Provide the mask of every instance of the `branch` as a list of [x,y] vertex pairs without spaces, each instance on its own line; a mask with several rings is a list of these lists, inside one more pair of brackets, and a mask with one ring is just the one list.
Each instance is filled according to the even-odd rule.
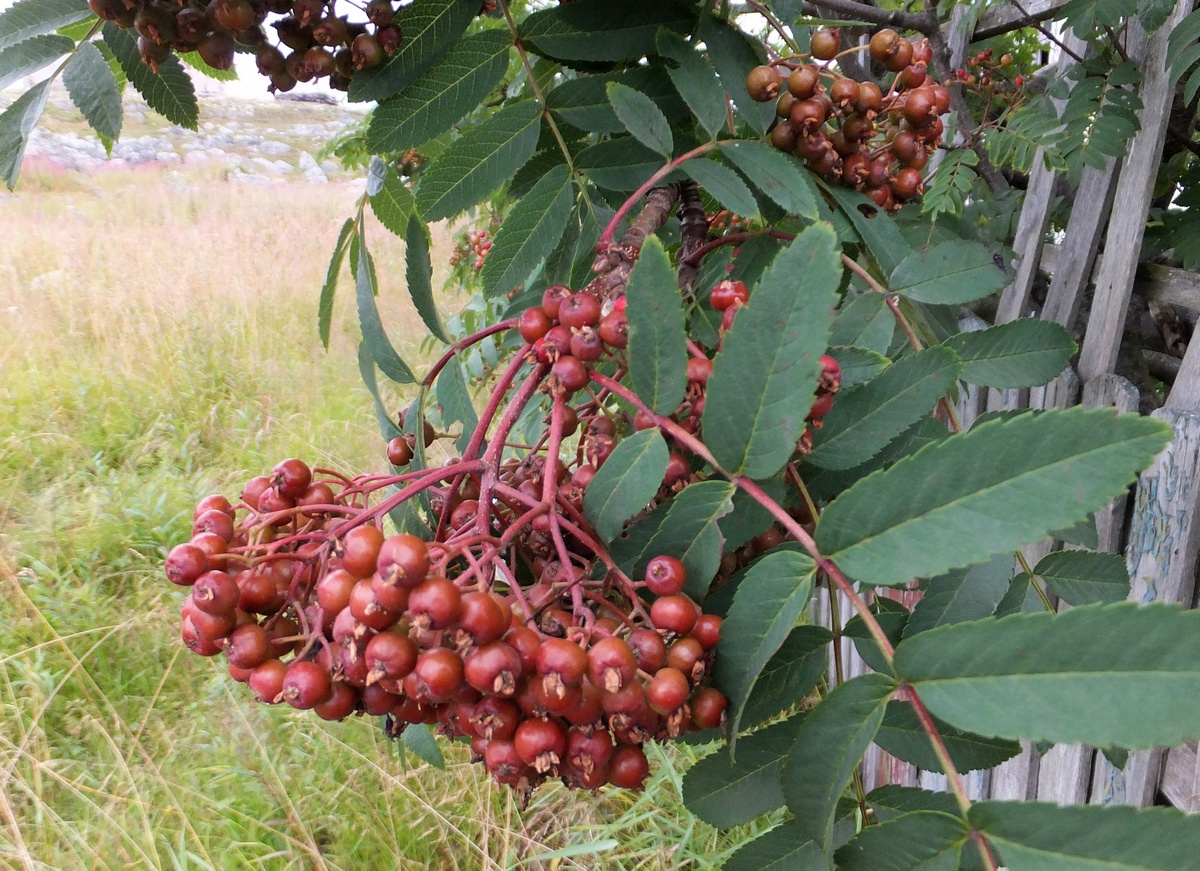
[[854,0],[820,0],[819,3],[804,3],[804,11],[808,14],[823,17],[819,7],[831,10],[839,14],[859,20],[900,29],[918,31],[930,37],[930,22],[924,15],[898,10],[886,10]]

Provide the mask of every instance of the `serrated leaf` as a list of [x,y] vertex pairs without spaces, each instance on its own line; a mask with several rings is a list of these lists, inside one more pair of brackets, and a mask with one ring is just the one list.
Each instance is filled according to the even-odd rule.
[[792,631],[761,671],[743,710],[742,721],[747,726],[757,725],[797,703],[816,686],[825,671],[828,659],[828,645],[833,635],[822,626],[800,626]]
[[402,31],[403,39],[398,49],[386,62],[375,68],[358,71],[352,78],[348,94],[350,100],[355,102],[382,101],[403,91],[411,85],[455,44],[479,11],[479,5],[472,0],[416,0],[397,11],[394,22]]
[[[576,158],[575,165],[591,182],[604,189],[616,191],[631,191],[636,189],[663,165],[663,159],[655,152],[639,143],[632,136],[622,136],[593,145],[581,151]],[[677,170],[663,181],[675,180],[680,176]]]
[[885,369],[872,381],[837,396],[832,409],[815,435],[813,450],[805,460],[818,468],[848,469],[868,460],[904,431],[930,412],[940,398],[948,392],[959,376],[961,363],[952,351],[934,346],[902,358]]
[[0,173],[10,191],[15,187],[25,149],[32,131],[43,112],[47,101],[50,81],[46,80],[31,88],[19,97],[0,114]]
[[0,52],[0,89],[42,68],[60,58],[75,47],[75,41],[62,36],[47,34],[32,37],[19,42]]
[[826,852],[831,849],[837,800],[850,781],[859,761],[872,741],[882,720],[886,701],[895,689],[894,681],[882,674],[867,674],[852,679],[838,686],[807,714],[783,769],[784,795],[798,825]]
[[1184,612],[1170,605],[1123,603],[1075,607],[1060,614],[1045,612],[945,626],[903,641],[896,649],[895,666],[898,675],[915,686],[930,711],[958,728],[982,734],[1068,744],[1077,743],[1133,749],[1174,745],[1200,737],[1200,612]]
[[1013,556],[1005,552],[968,569],[954,570],[929,580],[921,599],[914,608],[903,635],[909,637],[942,625],[979,619],[991,616],[1011,585],[1013,573]]
[[760,142],[749,140],[733,140],[720,144],[721,153],[757,187],[787,212],[815,221],[819,215],[815,187],[808,172],[798,160]]
[[688,810],[707,823],[724,828],[743,824],[784,804],[784,797],[780,781],[780,773],[804,718],[803,713],[742,738],[736,759],[722,751],[697,761],[683,777],[682,798]]
[[963,361],[962,379],[970,383],[997,388],[1033,387],[1048,383],[1062,372],[1077,349],[1068,331],[1056,323],[1028,318],[1023,318],[981,330],[961,333],[947,339],[943,344],[956,352]]
[[842,306],[835,317],[829,341],[831,346],[850,346],[886,354],[891,346],[895,327],[895,317],[886,304],[884,294],[870,292],[854,299]]
[[759,134],[763,134],[775,118],[775,103],[759,103],[753,100],[746,89],[746,77],[752,68],[765,62],[765,54],[760,40],[749,36],[735,25],[711,15],[705,15],[701,17],[698,35],[706,46],[709,58],[718,73],[722,86],[735,106],[735,117],[745,122]]
[[681,35],[663,27],[656,36],[656,46],[658,54],[675,62],[679,66],[667,69],[670,79],[700,125],[713,138],[725,125],[727,114],[727,101],[724,91],[711,64]]
[[559,165],[546,172],[529,193],[513,205],[496,235],[483,267],[481,276],[485,294],[494,295],[524,286],[536,268],[556,247],[564,232],[574,199],[574,188],[566,165]]
[[133,36],[107,21],[103,27],[103,38],[120,65],[128,80],[141,95],[152,109],[174,124],[193,131],[197,129],[198,105],[193,84],[177,57],[170,56],[159,62],[157,74],[142,62]]
[[888,358],[879,353],[854,347],[830,348],[829,353],[839,364],[841,371],[841,389],[848,391],[878,377],[892,363]]
[[1003,288],[1009,280],[1004,271],[997,267],[988,248],[978,243],[957,240],[939,244],[927,250],[911,254],[898,264],[891,274],[888,287],[893,291],[916,301],[934,304],[959,304],[979,299]]
[[534,102],[509,104],[454,142],[422,171],[416,194],[417,206],[426,223],[453,217],[486,197],[517,171],[532,155],[536,147],[542,112]]
[[884,822],[915,811],[938,811],[953,815],[958,813],[958,806],[953,796],[945,792],[935,792],[915,787],[909,787],[896,784],[887,784],[871,791],[866,796],[868,806],[874,810],[879,821]]
[[737,850],[723,866],[724,871],[828,871],[830,866],[824,850],[814,841],[804,828],[792,822],[786,822],[781,825],[754,839]]
[[459,451],[463,451],[471,439],[478,424],[478,417],[468,389],[463,366],[456,360],[446,365],[438,376],[435,385],[435,399],[440,408],[443,426],[455,421],[462,422],[461,434],[454,444]]
[[950,151],[938,167],[927,185],[921,200],[921,214],[932,216],[935,221],[940,214],[962,215],[977,174],[974,168],[978,163],[978,156],[971,148],[963,148]]
[[635,89],[616,82],[609,82],[606,87],[607,96],[622,126],[641,143],[667,158],[671,157],[674,146],[673,139],[667,119],[653,100]]
[[1043,558],[1034,569],[1034,574],[1042,579],[1058,597],[1075,606],[1096,603],[1112,603],[1122,601],[1128,597],[1130,590],[1129,574],[1124,559],[1117,554],[1072,550],[1053,552]]
[[1041,613],[1045,610],[1045,606],[1030,583],[1030,576],[1022,571],[1013,578],[1008,589],[996,608],[993,616],[1002,617],[1018,613]]
[[546,94],[546,106],[558,117],[574,127],[590,133],[624,133],[624,128],[609,100],[606,89],[609,83],[617,82],[635,89],[650,98],[669,120],[676,120],[689,116],[688,106],[680,99],[664,70],[647,66],[637,66],[630,69],[584,76],[563,81]]
[[687,591],[701,590],[693,598],[698,601],[716,573],[721,557],[723,540],[716,521],[732,509],[731,500],[733,485],[723,481],[709,480],[690,485],[673,499],[632,524],[624,536],[613,542],[610,551],[615,563],[633,577],[641,577],[649,560],[660,554],[670,554],[681,560],[687,570]]
[[[733,497],[733,511],[720,521],[721,532],[726,537],[726,550],[733,550],[742,546],[774,524],[775,517],[744,490],[737,490]],[[782,475],[761,482],[761,487],[770,497],[778,502],[782,502],[790,487]]]
[[981,830],[998,850],[1003,863],[1013,871],[1197,871],[1200,867],[1200,817],[1184,814],[1172,808],[1138,808],[1113,804],[1063,807],[1047,803],[985,801],[974,803],[968,815],[969,824]]
[[80,44],[63,71],[64,84],[73,102],[93,129],[102,137],[111,141],[119,138],[122,122],[122,111],[121,96],[116,79],[107,62],[95,45],[89,42]]
[[776,257],[770,268],[755,287],[748,304],[741,309],[716,358],[708,386],[703,422],[706,443],[725,470],[755,478],[771,477],[787,462],[803,429],[819,371],[818,359],[825,349],[841,275],[840,250],[831,225],[821,223],[807,229]]
[[52,33],[58,29],[90,17],[92,13],[85,0],[19,0],[0,13],[0,50],[37,36]]
[[749,188],[738,174],[729,167],[705,157],[690,159],[683,166],[683,171],[695,181],[725,208],[737,215],[753,220],[758,218],[758,204]]
[[737,593],[722,626],[714,673],[715,684],[729,700],[729,730],[732,748],[740,727],[744,709],[760,673],[794,628],[811,595],[815,566],[809,556],[795,552],[782,551],[770,554],[757,561],[738,586]]
[[326,273],[319,299],[318,312],[318,332],[323,346],[328,350],[330,339],[333,305],[338,279],[355,225],[354,219],[346,219],[340,231]]
[[440,770],[445,770],[445,760],[434,735],[429,726],[421,723],[415,724],[407,724],[402,733],[402,738],[404,746],[425,762]]
[[358,259],[356,286],[356,297],[363,342],[371,358],[383,373],[397,383],[415,383],[417,379],[395,350],[384,329],[376,303],[377,281],[374,266],[366,246],[364,229],[360,223],[357,255]]
[[402,237],[406,235],[411,218],[416,212],[415,200],[412,193],[395,168],[377,158],[372,158],[372,175],[377,168],[381,171],[382,177],[377,190],[372,192],[370,185],[368,189],[369,199],[372,211],[383,225],[395,235]]
[[839,209],[848,219],[884,275],[891,275],[902,261],[913,253],[913,248],[907,241],[892,218],[864,195],[856,191],[836,185],[823,185],[823,189],[834,201]]
[[652,236],[647,239],[633,268],[626,289],[627,311],[629,326],[628,351],[629,370],[633,388],[648,407],[661,414],[671,414],[683,399],[686,388],[687,340],[682,302],[670,261],[657,237]]
[[430,256],[430,241],[427,227],[415,213],[408,217],[408,224],[405,236],[405,277],[410,296],[423,322],[432,334],[448,345],[451,341],[444,328],[434,300],[432,286],[432,266]]
[[[941,771],[941,764],[911,704],[903,701],[893,701],[888,704],[883,721],[875,737],[875,743],[892,756],[926,770]],[[958,772],[990,768],[1018,755],[1022,751],[1018,741],[973,734],[957,729],[935,717],[934,722]]]
[[506,30],[490,30],[460,39],[445,55],[402,91],[382,102],[373,112],[365,136],[368,148],[374,152],[400,152],[418,146],[447,131],[482,102],[498,86],[506,71],[511,40]]
[[616,446],[609,458],[617,457],[617,462],[604,462],[584,492],[583,511],[604,542],[612,541],[619,535],[626,521],[644,509],[658,490],[668,465],[669,451],[658,429],[649,429],[629,435]]
[[963,820],[951,815],[929,811],[921,811],[904,815],[883,823],[865,828],[836,852],[837,867],[843,871],[958,871],[960,853],[969,836],[969,829]]
[[535,12],[521,24],[521,38],[543,56],[560,60],[589,61],[632,61],[654,52],[656,33],[661,26],[680,33],[687,33],[695,23],[697,14],[684,3],[673,0],[658,0],[650,4],[642,0],[576,0],[572,3]]
[[967,433],[950,436],[856,483],[828,506],[817,523],[816,540],[821,551],[852,577],[871,584],[897,584],[985,560],[997,553],[1012,550],[1077,521],[1117,496],[1164,446],[1171,430],[1152,419],[1119,415],[1108,409],[1071,409],[978,424]]

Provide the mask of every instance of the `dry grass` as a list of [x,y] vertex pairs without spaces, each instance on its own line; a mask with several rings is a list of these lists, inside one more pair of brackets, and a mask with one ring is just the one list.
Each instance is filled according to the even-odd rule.
[[[182,654],[176,631],[181,594],[160,577],[161,555],[188,532],[192,504],[207,491],[231,491],[284,456],[298,455],[357,472],[382,468],[381,441],[353,359],[357,333],[349,283],[343,280],[329,354],[316,341],[316,295],[337,230],[358,192],[352,185],[239,186],[206,171],[139,170],[80,177],[33,165],[18,195],[0,197],[0,551],[0,867],[27,869],[122,868],[668,868],[708,866],[731,842],[687,816],[678,799],[677,755],[667,754],[650,790],[641,798],[614,792],[598,801],[546,786],[523,813],[508,792],[496,793],[460,747],[451,748],[445,772],[404,761],[368,719],[328,725],[307,714],[253,705],[217,662]],[[383,318],[405,359],[419,366],[422,328],[402,290],[402,247],[376,226],[370,234],[383,285]]]

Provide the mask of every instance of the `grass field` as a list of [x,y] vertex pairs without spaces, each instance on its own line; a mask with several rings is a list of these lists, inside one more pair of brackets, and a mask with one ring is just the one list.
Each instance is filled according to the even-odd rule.
[[[692,749],[655,750],[656,774],[645,794],[609,792],[594,798],[546,785],[523,813],[454,747],[444,772],[399,757],[370,718],[328,725],[307,714],[254,704],[218,661],[188,656],[177,637],[181,593],[161,576],[161,558],[172,544],[188,536],[194,502],[209,492],[237,493],[246,479],[293,455],[354,472],[383,469],[382,444],[353,359],[357,334],[348,298],[338,300],[331,352],[322,350],[316,336],[316,296],[336,232],[357,193],[352,185],[239,185],[202,170],[144,169],[79,176],[33,165],[15,196],[0,196],[0,541],[0,868],[714,868],[750,831],[718,833],[689,816],[679,801],[679,781]],[[403,298],[401,248],[374,230],[385,322],[406,360],[421,362],[419,320]]]

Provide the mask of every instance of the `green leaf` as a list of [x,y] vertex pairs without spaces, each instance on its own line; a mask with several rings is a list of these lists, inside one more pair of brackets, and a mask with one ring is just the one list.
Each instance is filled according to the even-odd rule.
[[814,841],[805,828],[793,822],[786,822],[756,838],[738,849],[723,866],[723,871],[829,871],[829,861],[824,850]]
[[961,378],[970,383],[997,388],[1031,387],[1048,383],[1061,373],[1077,349],[1068,331],[1056,323],[1028,318],[1023,318],[978,331],[960,333],[947,339],[944,344],[955,351],[964,362]]
[[1027,573],[1021,572],[1013,578],[1004,596],[997,605],[993,616],[1002,617],[1018,613],[1042,613],[1046,609],[1036,591],[1031,588],[1030,578]]
[[1057,596],[1072,605],[1082,605],[1095,603],[1112,603],[1126,600],[1130,591],[1130,579],[1124,558],[1117,554],[1071,550],[1053,552],[1043,558],[1034,569],[1034,574],[1043,579]]
[[808,172],[798,160],[760,142],[751,140],[733,140],[720,144],[721,153],[757,187],[787,212],[815,221],[818,217],[817,194]]
[[378,171],[382,174],[382,182],[376,192],[368,191],[371,209],[382,224],[395,235],[405,237],[411,217],[415,214],[416,208],[413,195],[395,167],[373,156],[371,163],[372,174]]
[[75,41],[62,36],[48,34],[30,37],[0,52],[0,89],[42,68],[60,58],[75,47]]
[[837,800],[850,781],[860,759],[872,741],[883,717],[886,700],[896,688],[894,682],[883,674],[867,674],[850,680],[837,687],[806,715],[784,767],[783,776],[784,795],[798,825],[827,853],[832,846]]
[[897,584],[984,560],[999,552],[1010,551],[1083,518],[1117,496],[1166,444],[1171,431],[1157,421],[1132,415],[1120,416],[1110,409],[1071,409],[989,422],[925,447],[886,470],[862,479],[828,506],[817,523],[816,540],[819,549],[849,575],[871,584]]
[[896,674],[914,685],[931,712],[959,728],[986,735],[1134,749],[1178,744],[1200,736],[1200,612],[1184,612],[1171,605],[1123,603],[1075,607],[1062,613],[1025,614],[946,626],[902,641],[895,653]]
[[367,250],[364,227],[360,224],[359,228],[356,296],[363,341],[371,358],[383,373],[397,383],[415,383],[417,379],[395,350],[384,329],[375,300],[378,292],[374,265]]
[[583,511],[604,542],[613,541],[621,532],[626,521],[644,509],[658,490],[667,469],[669,453],[666,443],[657,429],[648,429],[630,435],[617,445],[609,459],[616,457],[617,462],[604,462],[584,492]]
[[440,770],[445,770],[445,760],[432,731],[428,725],[410,723],[405,726],[402,735],[404,746],[425,762]]
[[958,806],[952,794],[945,792],[935,792],[915,787],[909,787],[893,784],[887,784],[869,792],[866,797],[868,806],[875,811],[878,820],[883,823],[914,811],[938,811],[952,815],[958,814]]
[[629,370],[634,390],[646,405],[660,414],[671,414],[683,399],[686,388],[687,339],[681,298],[669,259],[657,237],[648,237],[629,277],[626,293],[629,328],[628,351]]
[[812,591],[815,565],[807,555],[788,551],[769,554],[757,561],[739,584],[736,595],[723,624],[715,662],[714,681],[729,701],[729,731],[732,747],[740,727],[744,709],[761,671],[787,638],[807,604]]
[[[926,770],[941,771],[941,763],[936,755],[915,711],[909,702],[893,701],[888,704],[882,725],[875,737],[875,743],[892,756]],[[956,769],[960,772],[990,768],[1018,755],[1022,750],[1018,741],[988,737],[959,730],[935,717],[934,722],[949,752]]]
[[10,191],[14,188],[18,177],[23,155],[31,133],[43,111],[48,97],[50,80],[46,80],[31,88],[19,97],[0,114],[0,173]]
[[447,364],[438,376],[435,386],[435,397],[440,410],[443,426],[457,420],[462,423],[462,430],[455,444],[460,452],[465,450],[478,424],[478,417],[468,389],[463,366],[456,360]]
[[775,118],[775,103],[758,103],[751,98],[745,86],[746,76],[754,66],[766,62],[761,40],[751,37],[734,25],[710,15],[701,16],[698,36],[706,46],[709,58],[719,75],[722,86],[731,99],[735,109],[735,117],[746,123],[758,133],[763,135]]
[[656,37],[656,48],[659,55],[675,62],[678,66],[667,69],[670,79],[698,122],[711,138],[724,128],[727,115],[727,101],[724,91],[711,64],[690,44],[681,35],[662,27]]
[[329,347],[333,305],[337,283],[354,228],[355,223],[354,219],[347,219],[342,226],[329,263],[319,298],[318,315],[318,330],[322,344],[327,351]]
[[496,235],[483,267],[481,276],[485,294],[493,295],[524,286],[535,269],[556,247],[566,227],[574,200],[574,188],[566,165],[559,165],[546,172],[527,195],[514,204]]
[[864,829],[836,852],[837,867],[843,871],[958,871],[960,853],[969,836],[969,829],[963,820],[954,816],[937,812],[923,811],[905,815]]
[[[860,656],[871,669],[883,673],[891,673],[891,669],[878,644],[862,617],[856,614],[845,625],[843,634],[853,642]],[[880,628],[893,647],[899,643],[911,614],[902,604],[886,597],[878,596],[870,607]]]
[[[574,166],[596,185],[607,190],[620,191],[631,191],[636,189],[650,176],[662,167],[663,159],[655,152],[639,143],[631,136],[623,136],[601,142],[582,150],[576,158]],[[678,179],[679,175],[677,170],[663,181]]]
[[956,240],[937,245],[925,251],[920,251],[909,255],[894,268],[889,279],[889,286],[892,291],[917,301],[934,304],[961,304],[981,298],[1002,289],[1010,281],[1005,272],[994,263],[991,251],[980,243]]
[[813,451],[805,461],[821,468],[840,469],[851,468],[873,457],[891,441],[931,411],[939,399],[947,393],[959,376],[961,363],[952,351],[935,346],[906,356],[889,366],[874,380],[837,396],[832,409],[815,435]]
[[895,327],[895,317],[886,304],[884,294],[869,292],[850,301],[840,309],[834,321],[829,342],[832,347],[851,346],[876,352],[885,355],[891,346]]
[[784,804],[780,775],[786,758],[793,745],[805,715],[800,714],[742,738],[736,760],[726,753],[718,752],[696,762],[684,775],[682,796],[687,809],[708,824],[724,828],[743,824]]
[[891,363],[888,358],[876,352],[853,347],[830,348],[829,353],[838,363],[841,369],[841,389],[849,391],[878,377]]
[[88,18],[93,14],[85,0],[19,0],[0,13],[0,50],[34,37],[52,33],[60,28]]
[[646,66],[636,66],[632,68],[614,72],[583,76],[563,81],[546,94],[546,106],[559,118],[573,126],[590,133],[617,133],[625,130],[610,101],[606,90],[609,83],[616,82],[634,89],[649,97],[669,120],[675,120],[689,116],[689,110],[676,91],[669,76],[662,69]]
[[372,113],[365,137],[367,146],[373,152],[400,152],[420,145],[447,131],[488,97],[500,82],[506,71],[511,40],[506,30],[496,29],[468,36],[455,43],[448,53],[402,91],[382,102]]
[[686,162],[682,170],[695,181],[725,208],[737,215],[753,220],[758,218],[758,204],[749,188],[738,174],[730,168],[709,158],[695,158]]
[[112,141],[119,138],[122,124],[122,109],[121,96],[115,76],[99,50],[94,44],[87,42],[79,45],[63,72],[63,82],[73,102],[93,129],[103,138]]
[[426,223],[453,217],[486,197],[516,172],[532,155],[536,146],[542,112],[534,102],[509,104],[454,142],[422,171],[416,194],[417,206]]
[[905,629],[904,638],[943,625],[979,619],[991,616],[1011,585],[1013,573],[1013,555],[1004,551],[990,560],[965,570],[957,569],[929,580],[921,599],[915,607]]
[[158,73],[142,62],[134,38],[111,22],[103,25],[103,39],[112,51],[128,80],[141,95],[152,109],[174,124],[196,131],[199,111],[193,84],[179,60],[171,55],[158,64]]
[[382,101],[404,90],[414,83],[456,43],[479,10],[479,5],[472,0],[416,0],[412,4],[402,7],[397,12],[394,21],[403,33],[403,39],[398,49],[386,62],[375,68],[358,71],[352,78],[348,94],[350,100],[355,102]]
[[884,276],[892,274],[901,262],[913,253],[913,248],[907,241],[894,220],[868,198],[859,192],[835,185],[823,185],[824,189],[847,218],[866,246]]
[[360,375],[372,398],[377,424],[384,440],[389,441],[393,438],[402,435],[382,401],[379,391],[375,371],[375,363],[365,342],[360,342],[358,350],[358,360]]
[[673,499],[632,524],[624,537],[613,542],[610,552],[617,565],[633,577],[641,577],[649,560],[660,554],[674,555],[683,562],[687,572],[689,591],[706,589],[720,564],[723,538],[715,521],[732,510],[731,498],[733,485],[718,479],[691,484]]
[[667,158],[671,157],[674,146],[673,139],[667,119],[652,99],[636,90],[620,83],[610,82],[606,87],[607,96],[623,127],[641,143]]
[[742,721],[748,726],[757,725],[797,703],[814,688],[825,672],[828,659],[828,645],[833,635],[822,626],[800,626],[792,631],[761,671],[743,710]]
[[962,215],[974,183],[978,176],[974,168],[978,163],[978,155],[968,147],[949,151],[929,182],[921,199],[921,215],[931,215],[934,222],[942,213],[957,217]]
[[716,356],[703,414],[704,437],[718,462],[728,471],[759,479],[773,476],[787,462],[804,427],[819,372],[819,357],[825,350],[841,274],[838,241],[830,225],[821,223],[808,228],[780,253],[756,287],[725,338],[723,350]]
[[[774,524],[775,520],[774,516],[748,493],[739,489],[733,495],[733,511],[720,521],[721,531],[726,540],[726,549],[731,551],[742,546]],[[781,475],[762,482],[761,487],[770,497],[778,502],[782,502],[790,486]]]
[[407,231],[405,235],[405,274],[407,286],[415,307],[430,333],[449,345],[450,340],[443,326],[434,300],[432,286],[432,266],[430,256],[430,241],[427,227],[416,214],[411,214],[408,219]]
[[559,60],[576,61],[632,61],[654,52],[656,33],[661,26],[680,33],[689,32],[696,22],[696,13],[684,3],[677,0],[658,0],[649,4],[643,0],[576,0],[572,3],[536,12],[528,17],[521,25],[521,38],[543,56]]
[[1185,871],[1200,870],[1200,817],[1165,808],[1142,809],[1119,805],[1097,805],[1061,807],[1049,803],[985,801],[974,803],[968,815],[969,824],[982,830],[999,851],[1002,862],[1013,871]]

